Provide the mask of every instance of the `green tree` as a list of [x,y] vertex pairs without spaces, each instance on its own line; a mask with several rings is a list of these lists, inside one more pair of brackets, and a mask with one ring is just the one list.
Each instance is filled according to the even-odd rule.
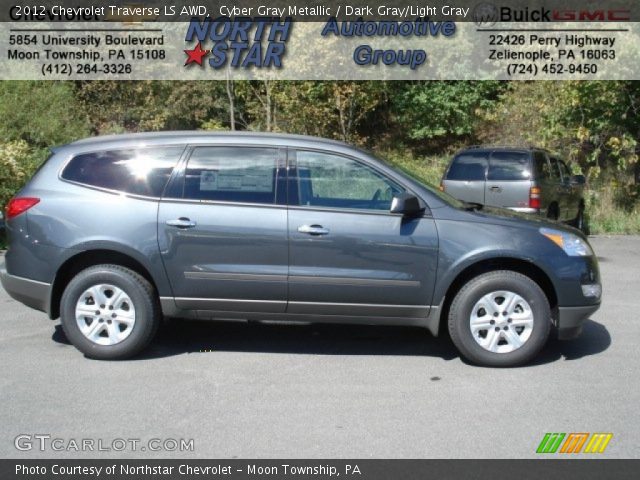
[[76,98],[73,86],[70,82],[6,81],[0,83],[0,141],[5,142],[23,140],[31,147],[48,147],[59,144],[63,144],[88,135],[87,115],[82,109]]
[[472,136],[482,116],[482,112],[493,105],[507,85],[505,82],[489,81],[421,81],[415,83],[405,84],[403,90],[394,101],[394,108],[397,114],[399,122],[407,127],[409,139],[418,140],[433,140],[437,142],[450,141],[458,137]]

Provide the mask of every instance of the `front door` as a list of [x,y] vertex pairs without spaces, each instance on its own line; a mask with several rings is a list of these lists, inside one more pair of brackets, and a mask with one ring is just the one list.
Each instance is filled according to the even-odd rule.
[[290,152],[290,206],[288,226],[290,242],[289,297],[288,313],[297,314],[334,315],[378,317],[426,317],[432,297],[436,270],[437,234],[433,219],[425,217],[410,219],[389,212],[393,196],[404,191],[403,187],[362,161],[331,153],[300,150]]
[[286,307],[288,258],[287,213],[283,176],[281,189],[279,172],[284,173],[284,165],[278,161],[285,155],[276,148],[229,146],[204,146],[193,148],[182,175],[177,180],[177,188],[171,188],[174,198],[164,198],[160,203],[158,221],[158,239],[163,262],[171,284],[178,308],[196,310],[283,313]]

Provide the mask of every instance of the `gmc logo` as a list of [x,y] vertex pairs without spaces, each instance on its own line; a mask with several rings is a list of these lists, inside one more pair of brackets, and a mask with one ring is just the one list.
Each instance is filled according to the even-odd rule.
[[630,10],[554,10],[552,15],[554,21],[630,21]]

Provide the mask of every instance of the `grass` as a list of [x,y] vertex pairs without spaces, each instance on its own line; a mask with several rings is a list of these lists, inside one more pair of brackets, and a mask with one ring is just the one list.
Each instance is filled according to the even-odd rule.
[[436,187],[440,184],[444,172],[450,160],[451,156],[433,156],[415,157],[408,153],[403,153],[396,151],[382,151],[377,153],[383,159],[393,166],[424,182]]
[[589,191],[587,195],[587,210],[590,229],[592,234],[640,234],[640,202],[628,197],[624,198],[624,202],[627,206],[620,206],[620,194],[611,188],[602,188]]

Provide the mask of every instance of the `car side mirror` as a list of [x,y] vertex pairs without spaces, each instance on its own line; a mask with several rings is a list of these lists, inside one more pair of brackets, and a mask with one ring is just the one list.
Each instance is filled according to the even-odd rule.
[[393,197],[391,205],[390,213],[401,214],[406,217],[414,217],[424,213],[425,208],[417,196],[407,193],[402,193]]
[[584,175],[573,175],[570,180],[570,183],[576,185],[585,185],[586,183],[586,179]]

